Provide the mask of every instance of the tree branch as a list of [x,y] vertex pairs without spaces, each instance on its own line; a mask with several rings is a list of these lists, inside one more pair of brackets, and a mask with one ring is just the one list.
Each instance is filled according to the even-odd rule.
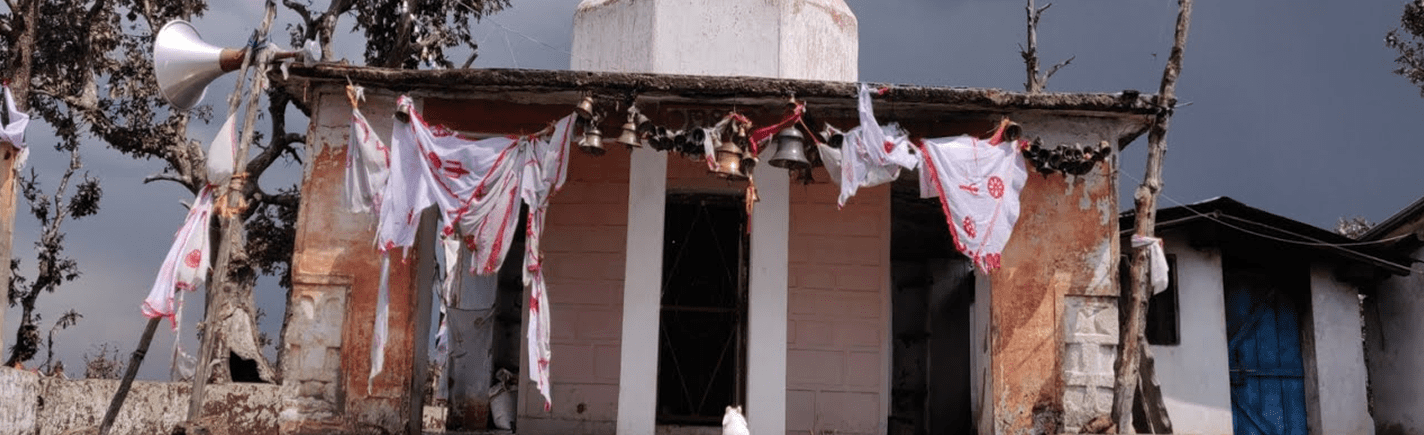
[[309,9],[304,5],[293,0],[283,0],[283,5],[295,12],[300,16],[305,26],[309,29],[314,26],[313,18]]
[[156,181],[169,181],[181,184],[189,187],[190,181],[180,175],[164,172],[162,173],[156,173],[145,177],[142,181],[143,184],[147,184]]
[[1044,73],[1041,82],[1045,88],[1047,83],[1052,76],[1062,68],[1068,66],[1077,56],[1072,56],[1066,60],[1055,65],[1051,67],[1048,71]]

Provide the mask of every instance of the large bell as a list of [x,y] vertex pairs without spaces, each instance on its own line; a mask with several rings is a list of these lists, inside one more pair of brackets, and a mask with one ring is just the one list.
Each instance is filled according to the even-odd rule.
[[786,169],[810,169],[810,163],[805,156],[805,137],[796,127],[789,127],[777,133],[774,137],[778,148],[769,163],[773,166]]
[[731,141],[723,141],[715,150],[717,166],[715,172],[720,178],[737,179],[742,179],[746,178],[741,166],[742,158],[742,150]]
[[607,150],[603,147],[601,134],[596,125],[591,123],[586,129],[583,142],[579,145],[581,150],[595,156],[602,156]]
[[223,75],[239,68],[245,54],[244,50],[218,47],[204,42],[192,24],[182,20],[175,20],[164,25],[156,35],[153,48],[154,72],[163,97],[172,105],[181,110],[189,109],[201,101],[210,82]]

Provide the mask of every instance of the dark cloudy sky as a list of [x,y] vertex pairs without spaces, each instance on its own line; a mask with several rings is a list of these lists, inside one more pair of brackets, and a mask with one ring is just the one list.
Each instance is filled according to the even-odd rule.
[[[1360,215],[1378,223],[1424,194],[1423,102],[1416,87],[1392,73],[1394,54],[1382,45],[1385,33],[1396,26],[1405,0],[1313,1],[1197,1],[1178,96],[1186,104],[1172,121],[1165,174],[1164,206],[1225,195],[1278,214],[1330,229],[1340,216]],[[89,172],[102,178],[105,195],[100,214],[69,225],[68,252],[79,260],[85,276],[40,300],[40,310],[48,320],[71,306],[86,315],[78,326],[60,333],[58,355],[75,372],[83,364],[80,356],[102,342],[131,350],[144,322],[137,309],[183,216],[191,194],[173,184],[141,184],[143,177],[162,168],[158,162],[133,161],[94,142],[85,149]],[[1001,0],[848,0],[860,23],[860,80],[876,82],[1021,90],[1024,77],[1018,46],[1024,38],[1024,2]],[[1131,88],[1155,94],[1172,37],[1177,2],[1168,0],[1059,1],[1046,13],[1040,28],[1041,57],[1047,65],[1074,55],[1077,59],[1050,82],[1049,91],[1114,92]],[[568,68],[572,15],[578,0],[514,0],[514,7],[475,26],[482,43],[476,67]],[[217,2],[197,24],[206,39],[219,45],[239,45],[260,19],[260,0]],[[64,163],[42,123],[30,126],[31,166],[48,173],[58,172]],[[16,256],[31,275],[36,225],[21,207],[15,238]],[[276,336],[285,294],[268,279],[259,290],[258,301],[269,313],[261,328]],[[160,331],[141,376],[166,380],[172,333]],[[1122,192],[1129,192],[1144,171],[1145,138],[1123,152]],[[190,298],[183,336],[190,352],[196,347],[192,324],[200,315],[201,297]],[[265,185],[272,190],[299,177],[299,166],[279,167]],[[213,84],[205,103],[218,104],[234,87],[230,79]],[[342,41],[338,55],[360,62],[360,43],[351,36]],[[12,343],[19,310],[11,308],[4,322],[5,343]],[[192,136],[207,142],[216,126],[194,126]],[[279,11],[278,22],[290,22],[295,16]]]

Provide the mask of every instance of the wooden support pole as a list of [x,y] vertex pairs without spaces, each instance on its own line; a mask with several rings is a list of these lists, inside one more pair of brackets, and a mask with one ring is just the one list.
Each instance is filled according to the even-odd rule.
[[162,317],[156,317],[149,319],[141,336],[138,346],[133,353],[120,384],[101,422],[99,429],[99,435],[107,435],[121,408],[150,346],[153,337]]
[[[1151,360],[1151,353],[1145,338],[1145,320],[1149,295],[1149,260],[1147,249],[1139,249],[1133,254],[1131,266],[1132,277],[1131,292],[1127,301],[1125,321],[1121,326],[1119,351],[1116,372],[1113,417],[1120,433],[1135,433],[1132,413],[1135,396],[1139,389],[1140,369],[1144,360]],[[1163,160],[1166,150],[1165,138],[1175,102],[1174,92],[1181,65],[1190,22],[1191,0],[1179,0],[1179,12],[1176,23],[1174,44],[1163,74],[1160,91],[1157,97],[1158,113],[1149,133],[1149,151],[1145,177],[1135,193],[1135,235],[1153,237],[1155,233],[1156,198],[1162,187],[1162,174]],[[1159,405],[1162,399],[1158,390],[1157,397],[1145,397],[1146,401],[1153,401],[1155,406],[1144,406],[1144,410],[1157,410],[1161,414],[1156,418],[1149,415],[1149,420],[1164,422],[1170,427],[1165,408]]]
[[[209,280],[206,316],[192,386],[188,416],[190,422],[195,421],[200,417],[207,379],[211,374],[211,367],[218,351],[217,341],[224,318],[216,315],[224,312],[224,301],[227,291],[213,289],[231,285],[230,269],[235,255],[243,255],[235,251],[246,249],[241,242],[243,227],[241,210],[245,201],[244,183],[245,165],[257,115],[257,104],[267,79],[265,71],[273,56],[272,50],[261,48],[244,58],[236,89],[229,99],[230,113],[235,113],[240,103],[240,97],[250,67],[256,66],[248,96],[247,109],[240,139],[235,152],[233,181],[226,191],[226,204],[217,204],[217,210],[239,211],[235,213],[219,213],[221,236],[218,241],[217,256],[213,269],[213,279]],[[266,13],[257,33],[257,40],[265,39],[276,13],[274,0],[267,0]]]

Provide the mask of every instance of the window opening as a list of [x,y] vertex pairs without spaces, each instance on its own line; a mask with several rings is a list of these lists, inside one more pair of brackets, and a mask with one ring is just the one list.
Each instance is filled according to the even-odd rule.
[[[1177,258],[1175,254],[1167,254],[1169,284],[1167,289],[1159,293],[1149,296],[1147,311],[1145,318],[1145,334],[1149,345],[1174,346],[1180,344],[1179,283],[1177,271]],[[1120,258],[1120,286],[1123,304],[1130,300],[1132,282],[1130,265],[1131,255],[1125,255]],[[1119,315],[1120,319],[1126,315],[1126,310],[1120,310]]]

